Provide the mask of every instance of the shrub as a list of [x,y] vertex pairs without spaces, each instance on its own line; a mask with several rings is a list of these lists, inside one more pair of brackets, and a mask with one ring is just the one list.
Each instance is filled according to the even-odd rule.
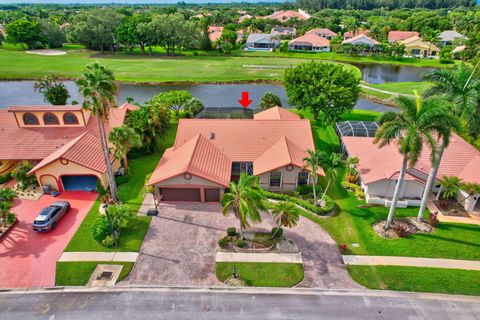
[[11,173],[6,173],[8,174],[2,175],[0,177],[0,185],[7,182],[11,180],[11,177],[12,179]]
[[235,245],[238,247],[242,248],[246,246],[246,242],[242,239],[238,239],[235,241]]
[[394,232],[400,237],[402,238],[407,236],[408,234],[406,226],[403,224],[394,224],[393,227]]
[[355,184],[357,181],[357,177],[356,177],[353,175],[349,175],[345,177],[345,180],[350,183]]
[[437,213],[431,213],[429,217],[429,225],[433,227],[437,227],[436,226],[439,222],[439,221],[437,217]]
[[236,236],[236,228],[234,227],[230,227],[228,228],[227,229],[227,235],[230,236]]
[[107,192],[102,183],[100,180],[100,179],[97,180],[96,191],[101,195],[103,195],[107,193]]
[[98,242],[103,244],[102,241],[107,238],[105,237],[111,236],[111,233],[107,218],[106,216],[99,216],[92,226],[91,233],[93,238]]
[[218,243],[219,247],[224,249],[228,246],[231,241],[231,240],[229,237],[225,237],[220,239],[219,238]]
[[35,185],[37,184],[37,180],[35,175],[29,175],[28,173],[32,168],[33,170],[33,166],[29,161],[25,161],[20,164],[12,171],[12,175],[20,184],[20,188],[23,190],[27,189],[30,185]]
[[356,198],[360,200],[365,198],[365,192],[364,194],[363,190],[359,189],[360,190],[355,190],[354,194],[356,197]]
[[280,227],[272,227],[271,234],[276,236],[274,237],[280,238],[283,234],[283,229]]
[[[117,185],[118,186],[119,186],[128,182],[129,180],[129,176],[127,175],[122,175],[124,176],[119,176],[115,177],[115,178]],[[98,184],[97,187],[98,189]]]
[[324,198],[324,206],[320,207],[301,199],[291,196],[283,194],[271,192],[261,189],[263,196],[270,199],[283,201],[290,202],[296,204],[305,209],[316,214],[321,215],[327,215],[331,213],[334,207],[334,202],[327,194]]
[[106,247],[113,247],[115,244],[115,242],[112,236],[110,235],[109,234],[106,238],[101,241],[101,244]]
[[[301,185],[296,188],[296,192],[300,195],[312,195],[313,193],[313,186],[311,185]],[[315,185],[316,195],[321,194],[321,187],[317,185],[316,187]]]

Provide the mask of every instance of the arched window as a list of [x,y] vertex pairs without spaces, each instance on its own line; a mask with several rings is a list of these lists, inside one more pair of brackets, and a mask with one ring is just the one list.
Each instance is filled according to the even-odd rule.
[[59,120],[56,115],[50,112],[48,112],[43,115],[44,124],[49,125],[57,125],[59,124]]
[[64,124],[69,125],[74,125],[79,124],[78,118],[77,117],[74,113],[68,112],[63,114],[63,120]]
[[39,125],[39,121],[37,117],[32,113],[24,113],[23,116],[23,121],[25,125]]

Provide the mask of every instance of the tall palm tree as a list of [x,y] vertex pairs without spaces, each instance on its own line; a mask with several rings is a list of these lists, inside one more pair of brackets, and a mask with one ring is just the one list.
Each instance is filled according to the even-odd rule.
[[295,204],[288,202],[281,201],[273,205],[272,213],[274,217],[278,228],[276,230],[272,235],[272,239],[275,237],[276,233],[281,226],[291,228],[297,225],[299,218],[299,213],[298,209]]
[[443,99],[434,99],[430,98],[431,104],[435,106],[436,111],[441,117],[438,129],[438,135],[439,143],[426,183],[425,188],[423,192],[421,204],[417,216],[418,222],[423,220],[425,210],[427,206],[429,196],[435,181],[444,151],[450,141],[451,135],[453,130],[460,130],[460,123],[457,117],[452,114],[450,106]]
[[480,127],[480,121],[478,114],[480,111],[479,101],[480,97],[480,81],[476,73],[479,67],[480,59],[474,69],[470,70],[462,63],[454,69],[440,69],[432,72],[426,76],[426,80],[435,84],[424,93],[424,97],[439,96],[443,96],[454,105],[452,112],[461,118],[466,122],[468,131],[471,136],[478,136]]
[[115,107],[115,97],[117,89],[113,72],[97,62],[86,65],[81,78],[76,82],[80,92],[84,99],[83,105],[86,109],[90,110],[97,119],[99,134],[108,178],[111,196],[114,201],[118,201],[116,184],[111,164],[105,126],[109,118],[110,110]]
[[125,125],[120,126],[112,129],[108,136],[108,140],[114,145],[114,157],[118,160],[123,160],[123,164],[128,170],[128,162],[127,153],[133,148],[142,146],[142,140],[139,134],[136,133],[135,130]]
[[401,168],[390,207],[385,228],[390,229],[392,224],[394,215],[400,194],[404,181],[407,165],[414,166],[418,160],[423,148],[425,142],[432,151],[432,159],[434,159],[436,147],[436,142],[435,135],[439,132],[442,121],[443,114],[436,111],[437,105],[433,103],[429,100],[421,101],[416,91],[414,97],[400,96],[396,98],[396,104],[403,111],[400,113],[389,112],[382,114],[379,120],[380,126],[377,132],[373,143],[379,143],[380,148],[393,142],[398,144],[399,151],[403,156]]
[[321,154],[317,149],[316,151],[312,150],[307,150],[308,156],[303,159],[305,166],[311,170],[311,182],[313,191],[314,201],[315,206],[317,203],[316,191],[317,181],[317,172],[320,165],[320,160]]
[[233,211],[234,215],[239,221],[241,238],[244,239],[244,235],[243,231],[250,226],[249,221],[257,222],[261,221],[260,211],[266,209],[263,203],[264,197],[261,193],[258,181],[258,177],[249,175],[242,173],[237,183],[233,181],[230,184],[229,191],[223,195],[222,202],[222,214],[227,215],[229,211]]
[[321,202],[322,203],[327,193],[330,186],[331,186],[331,182],[337,178],[337,173],[336,169],[343,163],[342,154],[338,153],[333,153],[329,156],[330,157],[326,156],[321,157],[322,164],[325,164],[329,169],[329,180],[322,195],[320,203]]

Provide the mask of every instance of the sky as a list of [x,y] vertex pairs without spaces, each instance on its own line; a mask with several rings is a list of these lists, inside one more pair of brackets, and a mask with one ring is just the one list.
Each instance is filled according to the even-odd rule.
[[[53,4],[51,3],[60,4],[103,4],[107,3],[142,4],[175,4],[183,1],[181,0],[0,0],[0,4],[23,3],[46,4]],[[245,3],[276,2],[285,2],[285,0],[182,0],[187,3],[239,3],[243,2]]]

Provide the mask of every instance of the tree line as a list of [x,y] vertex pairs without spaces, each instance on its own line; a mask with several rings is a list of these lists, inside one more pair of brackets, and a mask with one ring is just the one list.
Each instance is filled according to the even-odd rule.
[[472,7],[476,5],[476,0],[296,0],[297,5],[303,8],[313,10],[319,10],[327,8],[334,9],[354,9],[369,10],[377,8],[386,8],[390,10],[408,8],[417,8],[438,9],[445,8],[468,7]]

